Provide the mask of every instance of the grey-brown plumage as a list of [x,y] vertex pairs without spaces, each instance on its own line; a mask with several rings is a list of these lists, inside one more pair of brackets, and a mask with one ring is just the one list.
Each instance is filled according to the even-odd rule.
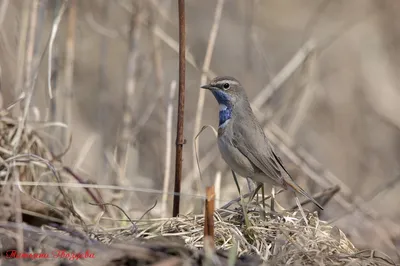
[[218,137],[218,147],[223,158],[233,171],[242,176],[250,178],[256,182],[267,183],[297,192],[313,201],[320,209],[324,208],[317,202],[299,186],[294,181],[290,176],[284,167],[281,160],[274,151],[272,146],[266,137],[259,123],[254,115],[245,92],[238,80],[228,76],[221,76],[214,79],[207,85],[201,87],[211,91],[220,105]]

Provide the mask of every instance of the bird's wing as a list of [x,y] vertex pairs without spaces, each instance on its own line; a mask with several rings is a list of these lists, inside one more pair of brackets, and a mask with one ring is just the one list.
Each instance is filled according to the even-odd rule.
[[276,159],[277,157],[274,152],[271,146],[265,136],[261,128],[257,123],[257,121],[252,120],[248,120],[243,123],[235,123],[233,129],[233,143],[240,152],[245,156],[262,172],[267,176],[272,179],[279,184],[283,184],[282,175],[282,169],[286,171],[281,165],[281,163]]
[[299,193],[306,197],[316,204],[323,211],[323,207],[305,191],[298,185],[294,181],[283,165],[281,159],[276,154],[257,121],[251,119],[246,121],[243,123],[234,123],[233,143],[240,152],[245,156],[261,171],[268,177],[277,183],[282,185],[284,187],[289,187],[290,189]]

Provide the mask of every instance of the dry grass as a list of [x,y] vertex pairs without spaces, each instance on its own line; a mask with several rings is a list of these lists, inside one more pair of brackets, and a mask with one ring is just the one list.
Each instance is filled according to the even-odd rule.
[[[216,249],[228,251],[232,249],[236,250],[239,257],[246,255],[256,255],[272,265],[383,265],[396,265],[393,261],[382,253],[371,251],[361,251],[357,250],[343,232],[325,222],[320,220],[315,213],[307,213],[308,226],[298,211],[286,211],[282,217],[274,216],[264,221],[256,211],[249,211],[250,228],[245,228],[241,207],[231,210],[218,210],[215,214],[215,241]],[[136,238],[152,239],[160,237],[182,239],[189,248],[201,249],[204,245],[203,231],[204,221],[203,215],[190,215],[177,218],[148,220],[136,222],[137,229]]]
[[[299,212],[293,211],[284,212],[283,217],[277,216],[264,220],[259,218],[259,212],[249,212],[250,227],[246,229],[243,224],[242,212],[239,207],[232,210],[220,210],[215,213],[215,243],[217,252],[203,249],[204,244],[203,231],[204,219],[202,215],[192,215],[176,218],[168,218],[137,221],[125,228],[91,228],[87,234],[81,233],[76,229],[69,229],[57,230],[53,227],[46,226],[46,231],[23,226],[26,232],[35,231],[38,236],[25,238],[25,245],[29,246],[34,250],[46,250],[48,253],[61,245],[71,252],[81,252],[86,249],[95,254],[96,259],[86,259],[91,263],[99,263],[99,256],[103,265],[126,265],[128,261],[137,265],[155,265],[162,262],[166,265],[182,265],[171,260],[176,260],[187,265],[397,265],[388,257],[382,253],[370,250],[358,251],[343,232],[319,219],[317,215],[312,213],[307,213],[308,225],[303,221]],[[15,224],[2,224],[2,237],[9,235],[15,230]],[[51,236],[51,240],[37,241],[45,236]],[[107,259],[103,258],[105,252],[109,255]],[[49,265],[60,265],[56,262]],[[96,240],[108,245],[104,246]],[[14,238],[8,243],[14,243]]]
[[[249,212],[250,227],[245,228],[241,206],[233,204],[227,209],[220,209],[215,212],[215,246],[217,251],[204,249],[204,215],[189,215],[176,218],[170,218],[129,220],[128,226],[114,227],[93,217],[81,216],[76,209],[76,198],[80,191],[68,191],[62,186],[58,187],[58,193],[45,186],[34,186],[27,190],[14,181],[25,181],[40,182],[52,180],[60,183],[65,182],[60,176],[66,177],[65,167],[60,164],[60,156],[53,156],[38,133],[31,126],[25,125],[23,129],[18,130],[20,123],[3,110],[0,116],[2,187],[0,197],[2,218],[0,235],[3,255],[10,250],[30,250],[31,253],[46,252],[62,249],[77,253],[88,250],[96,256],[86,260],[91,263],[103,263],[103,265],[123,265],[128,262],[140,265],[154,265],[159,262],[168,265],[179,265],[184,262],[188,265],[259,265],[263,262],[275,265],[396,265],[384,254],[373,251],[358,251],[340,229],[318,219],[317,213],[307,213],[307,224],[298,211],[286,211],[278,216],[272,216],[264,220],[253,204]],[[19,214],[23,221],[42,227],[33,227],[20,223],[12,223]],[[13,193],[21,198],[21,206],[16,206],[11,199]],[[84,210],[90,204],[81,202],[77,208]],[[92,193],[87,194],[99,204],[99,199]],[[48,265],[60,265],[61,261],[53,260]],[[41,266],[44,261],[31,262]],[[26,215],[32,215],[35,219],[28,220]],[[49,221],[60,225],[48,226]],[[108,213],[104,208],[102,215]],[[107,259],[103,258],[104,254],[108,254]],[[22,132],[19,136],[14,132]],[[19,143],[16,147],[11,143]]]

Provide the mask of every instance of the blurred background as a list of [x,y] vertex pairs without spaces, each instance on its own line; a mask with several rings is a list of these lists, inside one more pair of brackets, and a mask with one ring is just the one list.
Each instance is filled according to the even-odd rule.
[[[199,87],[218,74],[236,77],[246,90],[258,117],[292,175],[308,192],[317,193],[338,184],[342,190],[330,201],[321,215],[321,219],[332,222],[347,234],[358,248],[374,248],[396,257],[400,249],[400,178],[399,173],[400,143],[400,91],[399,87],[400,53],[400,2],[387,0],[286,1],[270,0],[186,0],[186,17],[187,58],[183,174],[181,213],[201,213],[205,186],[216,181],[218,207],[239,196],[230,172],[220,157],[212,130],[205,130],[198,139],[198,152],[202,174],[200,178],[194,154],[194,139],[203,125],[218,126],[218,106],[211,93],[201,92]],[[177,103],[178,57],[178,17],[176,0],[68,0],[0,0],[0,104],[4,109],[22,96],[32,95],[27,120],[35,124],[54,122],[64,123],[69,127],[55,126],[40,130],[43,138],[56,155],[69,148],[62,161],[85,179],[95,183],[131,187],[130,191],[101,190],[105,201],[117,204],[137,219],[157,201],[156,207],[149,213],[149,217],[171,216],[172,195],[162,193],[163,189],[172,192],[174,177]],[[289,207],[296,203],[289,192],[277,196],[283,206]],[[91,200],[74,197],[78,207]],[[96,213],[98,208],[85,206],[84,211]],[[245,179],[241,179],[242,189],[248,189]],[[14,115],[20,115],[22,111],[14,107]]]

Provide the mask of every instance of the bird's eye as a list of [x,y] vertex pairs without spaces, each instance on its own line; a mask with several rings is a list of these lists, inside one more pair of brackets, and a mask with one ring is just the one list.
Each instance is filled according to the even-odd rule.
[[225,90],[229,88],[230,87],[229,83],[225,83],[224,82],[223,87]]

